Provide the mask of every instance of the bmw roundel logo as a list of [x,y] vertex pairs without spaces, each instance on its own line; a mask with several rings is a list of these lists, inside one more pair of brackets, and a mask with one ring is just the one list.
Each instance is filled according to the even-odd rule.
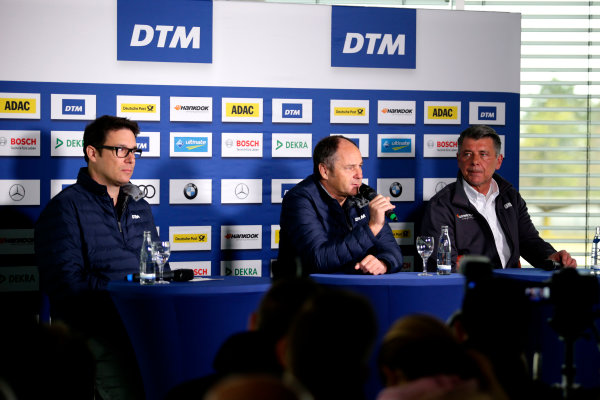
[[196,185],[192,183],[188,183],[184,188],[184,196],[189,200],[193,199],[197,196],[198,192],[197,187]]
[[391,196],[395,198],[399,197],[402,193],[402,185],[398,182],[393,182],[390,186],[389,191]]

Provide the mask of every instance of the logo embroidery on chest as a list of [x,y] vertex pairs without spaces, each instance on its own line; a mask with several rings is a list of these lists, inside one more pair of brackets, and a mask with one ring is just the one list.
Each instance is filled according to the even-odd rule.
[[456,216],[459,220],[464,221],[469,220],[473,220],[474,218],[473,214],[468,213],[464,214],[458,214],[457,212]]
[[132,219],[136,220],[134,219],[138,219],[142,218],[140,216],[136,214],[133,214],[131,215]]

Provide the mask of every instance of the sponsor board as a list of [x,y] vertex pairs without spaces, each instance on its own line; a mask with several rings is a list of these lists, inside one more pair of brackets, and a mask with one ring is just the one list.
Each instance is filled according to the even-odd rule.
[[330,102],[330,123],[349,124],[369,124],[369,100],[332,100]]
[[175,122],[212,122],[213,106],[213,99],[210,97],[176,97],[170,96],[170,121]]
[[422,137],[424,138],[423,149],[423,157],[453,158],[456,158],[458,149],[457,141],[459,137],[459,134],[451,135],[426,134]]
[[39,291],[39,274],[37,266],[15,266],[13,267],[0,267],[0,292],[14,292]]
[[413,245],[415,240],[414,233],[414,222],[388,222],[391,229],[395,239],[398,245]]
[[222,98],[222,122],[248,122],[263,123],[263,98]]
[[221,225],[221,250],[259,249],[262,249],[262,225]]
[[0,119],[40,119],[41,102],[39,93],[0,93]]
[[212,272],[211,263],[210,261],[187,261],[175,262],[169,261],[169,265],[171,270],[184,269],[191,269],[194,273],[194,277],[198,277],[211,276]]
[[211,226],[169,226],[169,240],[171,243],[171,251],[194,251],[211,250]]
[[341,135],[348,139],[349,139],[355,143],[359,149],[363,158],[369,158],[369,134],[361,134],[339,133],[333,133],[329,136],[337,135]]
[[212,63],[212,56],[213,4],[209,1],[176,1],[168,2],[153,0],[117,0],[117,60],[195,63]]
[[233,260],[229,261],[220,261],[220,271],[222,276],[245,276],[258,277],[262,276],[262,260]]
[[414,256],[403,256],[403,264],[400,270],[400,272],[410,272],[414,271],[415,261],[415,260]]
[[450,102],[428,101],[424,101],[424,124],[461,125],[461,102]]
[[482,124],[487,125],[505,125],[505,102],[469,102],[469,124],[472,125]]
[[387,178],[385,179],[377,178],[377,192],[384,196],[389,197],[391,202],[415,201],[415,178]]
[[229,157],[239,157],[248,158],[253,157],[258,158],[262,158],[263,154],[263,133],[222,133],[221,137],[222,139],[221,147],[222,151],[222,157],[226,158]]
[[416,69],[416,9],[410,9],[367,7],[333,6],[332,10],[331,47],[331,67],[393,68]]
[[41,141],[40,138],[41,134],[40,131],[28,130],[0,130],[0,156],[40,156]]
[[449,177],[447,178],[423,178],[423,201],[428,201],[435,195],[440,191],[447,185],[456,181],[456,177]]
[[312,123],[312,99],[278,99],[274,98],[272,101],[272,123]]
[[270,229],[271,235],[271,249],[278,249],[280,240],[280,225],[271,225]]
[[131,96],[117,95],[117,116],[128,118],[135,121],[160,121],[160,96]]
[[160,132],[140,132],[136,138],[136,142],[137,148],[142,150],[142,158],[155,157],[160,157]]
[[50,153],[52,157],[84,157],[83,146],[83,131],[51,131],[51,142]]
[[221,179],[221,204],[229,204],[262,203],[262,179]]
[[273,133],[271,142],[272,144],[272,158],[312,158],[312,134],[292,133]]
[[34,254],[34,229],[0,229],[0,254],[5,255],[12,254]]
[[54,197],[64,189],[67,187],[72,185],[76,183],[76,179],[52,179],[50,182],[50,198]]
[[212,179],[169,179],[169,204],[212,204]]
[[4,180],[0,180],[0,205],[16,205],[20,206],[29,205],[40,205],[40,180],[20,180],[6,179]]
[[403,101],[379,100],[377,104],[377,108],[378,124],[416,124],[416,101]]
[[96,117],[96,95],[59,94],[51,94],[51,120],[94,120]]
[[148,203],[152,205],[156,205],[160,204],[160,179],[131,179],[131,183],[137,186],[141,190],[143,197]]
[[287,191],[294,187],[298,183],[303,179],[271,179],[271,202],[275,204],[277,203],[281,203]]
[[170,132],[170,157],[212,157],[212,132]]
[[415,157],[415,135],[413,134],[404,135],[396,134],[378,134],[377,137],[377,152],[378,157]]

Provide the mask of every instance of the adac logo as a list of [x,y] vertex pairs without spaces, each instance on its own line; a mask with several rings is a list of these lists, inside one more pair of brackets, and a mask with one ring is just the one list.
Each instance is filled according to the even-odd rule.
[[174,140],[175,145],[174,148],[175,152],[208,152],[208,137],[175,137]]
[[85,115],[85,100],[81,99],[62,99],[62,115]]
[[410,153],[412,150],[412,143],[411,139],[382,139],[382,152],[387,153]]
[[260,117],[260,103],[227,103],[226,108],[226,117]]
[[156,113],[156,105],[154,104],[121,104],[121,112],[146,113]]
[[282,106],[282,117],[286,119],[301,119],[303,116],[303,111],[302,104],[296,103],[283,103]]
[[207,241],[207,235],[205,234],[174,234],[173,237],[175,243],[206,243]]
[[37,111],[37,102],[35,98],[0,98],[0,112],[4,113],[27,114],[35,114]]
[[427,113],[429,119],[448,120],[458,120],[458,106],[428,106]]
[[365,108],[363,107],[335,107],[334,110],[334,115],[339,116],[364,116],[366,112]]

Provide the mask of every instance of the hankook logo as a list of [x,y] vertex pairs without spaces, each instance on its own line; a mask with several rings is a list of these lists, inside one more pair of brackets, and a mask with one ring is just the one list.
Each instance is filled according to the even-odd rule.
[[401,196],[403,190],[402,185],[398,182],[394,182],[390,185],[389,192],[392,197],[396,198]]
[[243,183],[239,183],[235,188],[235,194],[238,199],[244,199],[248,197],[249,193],[249,187],[245,184]]
[[198,193],[198,190],[196,185],[192,183],[189,183],[184,186],[184,188],[183,192],[185,197],[190,200],[195,199]]
[[21,201],[25,196],[25,188],[20,184],[15,184],[10,187],[9,191],[9,195],[12,200],[17,201]]
[[152,185],[138,185],[136,186],[140,189],[144,196],[144,198],[148,198],[149,199],[154,197],[155,195],[156,190],[154,186]]

